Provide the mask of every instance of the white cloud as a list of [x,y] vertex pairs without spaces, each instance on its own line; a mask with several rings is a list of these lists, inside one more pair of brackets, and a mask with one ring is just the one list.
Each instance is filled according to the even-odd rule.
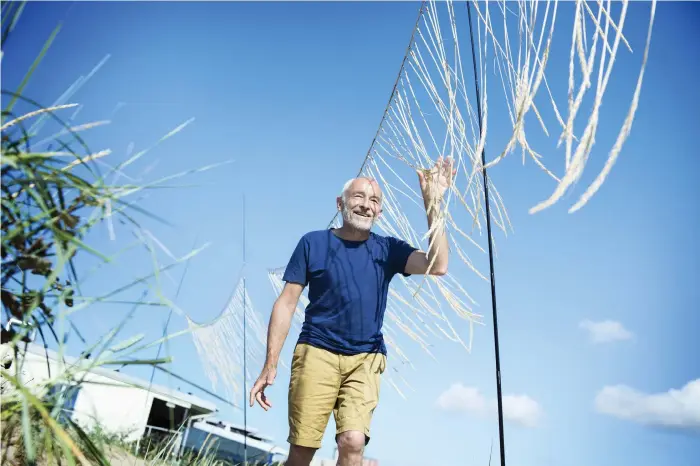
[[[497,412],[497,401],[486,399],[477,388],[466,386],[460,383],[455,383],[440,395],[436,401],[436,406],[440,409],[445,411],[467,413],[482,415]],[[503,400],[503,414],[505,420],[527,427],[536,427],[543,413],[542,409],[536,401],[526,395],[504,395]]]
[[631,339],[633,336],[632,332],[626,329],[620,322],[609,320],[594,322],[589,320],[585,320],[579,323],[579,327],[587,331],[590,339],[594,343],[604,343]]
[[695,429],[700,428],[700,377],[688,383],[680,389],[671,389],[665,393],[646,394],[624,385],[606,386],[598,393],[595,399],[595,407],[598,412],[645,425]]
[[484,412],[487,407],[486,401],[477,388],[464,386],[462,383],[455,383],[438,397],[436,404],[441,409],[447,411],[470,412]]
[[533,399],[525,395],[507,395],[503,397],[503,409],[504,419],[506,419],[526,427],[535,427],[542,416],[542,410],[539,404]]

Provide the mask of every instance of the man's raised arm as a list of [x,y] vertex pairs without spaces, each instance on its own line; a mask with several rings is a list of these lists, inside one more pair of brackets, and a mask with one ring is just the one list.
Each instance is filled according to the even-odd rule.
[[[448,158],[443,160],[440,156],[433,168],[427,172],[419,171],[418,176],[428,219],[428,228],[432,229],[438,213],[439,205],[446,191],[452,183],[453,177],[456,171],[453,167],[452,159]],[[432,247],[428,253],[421,251],[415,251],[409,256],[405,268],[405,273],[412,274],[426,274],[432,261],[431,275],[443,275],[447,273],[448,267],[448,252],[449,246],[444,224],[436,227],[430,235],[430,243]]]

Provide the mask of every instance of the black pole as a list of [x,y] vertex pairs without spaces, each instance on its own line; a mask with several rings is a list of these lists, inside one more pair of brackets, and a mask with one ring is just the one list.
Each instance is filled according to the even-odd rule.
[[[487,227],[491,291],[493,322],[495,361],[496,367],[496,377],[499,430],[500,458],[500,462],[501,466],[505,466],[505,450],[503,412],[501,378],[499,345],[497,315],[497,307],[494,266],[489,196],[487,171],[485,167],[486,163],[485,158],[485,147],[481,153],[483,179],[484,187],[486,221]],[[471,12],[471,2],[467,2],[467,8],[469,23],[472,56],[479,128],[481,135],[482,127],[482,116],[479,84],[477,71]]]
[[[247,404],[246,371],[246,361],[247,359],[246,344],[246,287],[245,270],[244,269],[243,280],[243,394],[244,428],[244,466],[247,466]],[[245,268],[246,260],[246,228],[245,205],[245,195],[243,195],[243,263]]]

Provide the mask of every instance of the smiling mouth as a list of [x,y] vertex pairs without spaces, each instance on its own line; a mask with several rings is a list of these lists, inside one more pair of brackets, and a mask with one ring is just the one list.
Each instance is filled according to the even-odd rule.
[[353,212],[354,215],[365,218],[371,218],[371,216],[370,215],[358,212]]

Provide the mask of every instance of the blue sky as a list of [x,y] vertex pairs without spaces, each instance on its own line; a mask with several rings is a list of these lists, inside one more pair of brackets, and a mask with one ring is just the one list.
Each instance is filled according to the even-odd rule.
[[[110,119],[112,124],[91,130],[87,139],[93,149],[112,148],[110,164],[125,159],[130,143],[138,151],[192,117],[192,124],[133,166],[129,173],[151,179],[226,160],[233,163],[182,180],[198,187],[150,192],[142,205],[175,224],[170,228],[143,217],[150,230],[178,256],[196,244],[211,243],[190,265],[177,305],[200,323],[217,316],[233,289],[242,264],[242,195],[247,199],[247,281],[254,306],[266,321],[274,298],[265,270],[284,265],[299,237],[308,230],[324,228],[333,215],[335,196],[345,180],[356,173],[378,124],[415,21],[418,3],[45,3],[30,2],[3,57],[3,89],[14,89],[56,24],[63,20],[62,30],[25,92],[47,106],[108,55],[107,61],[71,100],[83,104],[75,123]],[[607,182],[589,204],[574,215],[565,213],[575,196],[533,217],[526,211],[554,189],[532,166],[522,167],[518,153],[491,172],[506,201],[516,233],[498,239],[497,279],[503,386],[505,395],[525,395],[536,403],[541,414],[535,427],[506,423],[507,463],[514,466],[692,465],[698,459],[698,395],[687,398],[696,411],[685,429],[639,423],[649,403],[645,398],[626,410],[613,390],[596,409],[595,398],[605,386],[625,385],[647,395],[675,390],[700,377],[697,309],[700,294],[700,247],[696,240],[700,189],[693,178],[700,166],[693,134],[700,125],[697,111],[700,41],[696,29],[700,8],[693,3],[659,4],[640,106],[630,137]],[[477,329],[472,355],[448,342],[435,347],[438,365],[414,347],[408,352],[418,371],[408,375],[414,389],[407,402],[385,387],[367,453],[385,465],[487,464],[491,445],[498,452],[497,419],[488,406],[495,393],[488,285],[467,274],[462,281],[478,301],[487,326]],[[626,110],[638,69],[648,20],[649,3],[633,2],[626,30],[636,54],[624,54],[614,73],[619,82],[607,94],[602,111],[615,115]],[[150,269],[143,251],[133,251],[85,282],[85,293],[106,292]],[[269,412],[250,410],[248,421],[283,444],[286,438],[286,390],[289,375],[282,370],[269,394],[276,406]],[[74,316],[74,323],[93,342],[128,314],[125,306],[104,304]],[[182,335],[169,346],[174,371],[207,384],[190,337]],[[126,323],[124,337],[144,331],[150,340],[159,337],[167,310],[143,307]],[[599,128],[592,164],[576,191],[578,195],[599,170],[622,120]],[[632,338],[595,344],[581,322],[618,321]],[[102,251],[115,252],[133,239],[125,228],[112,243],[105,228],[89,239]],[[562,93],[566,91],[567,61],[553,79]],[[320,455],[332,455],[331,420]],[[222,407],[222,417],[242,421],[241,411]],[[170,331],[185,329],[185,319],[175,314]],[[176,284],[164,279],[164,292],[174,300]],[[557,34],[567,44],[571,37],[564,24]],[[289,360],[294,341],[291,335],[282,356]],[[448,413],[438,407],[438,399],[460,412]],[[184,268],[172,271],[176,283]],[[156,376],[159,383],[181,384]],[[69,343],[81,348],[74,334]]]

